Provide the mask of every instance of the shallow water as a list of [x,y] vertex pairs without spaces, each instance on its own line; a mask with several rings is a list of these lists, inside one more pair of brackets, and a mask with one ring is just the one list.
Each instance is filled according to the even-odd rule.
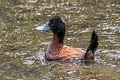
[[[48,0],[50,1],[44,0],[0,0],[0,80],[119,80],[120,78],[120,22],[120,1],[118,0],[62,0]],[[42,25],[55,15],[59,15],[63,17],[65,19],[67,30],[65,39],[65,43],[70,46],[80,48],[86,49],[88,47],[92,31],[95,30],[97,33],[99,37],[99,46],[95,55],[95,62],[94,64],[92,63],[88,65],[83,64],[79,62],[75,63],[48,62],[44,60],[44,55],[45,51],[51,40],[52,36],[52,35],[51,31],[48,31],[44,32],[35,30],[35,26]]]

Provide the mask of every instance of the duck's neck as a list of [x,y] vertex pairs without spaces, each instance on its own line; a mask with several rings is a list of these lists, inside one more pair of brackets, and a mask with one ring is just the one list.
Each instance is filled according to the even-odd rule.
[[62,39],[62,42],[60,39],[58,35],[54,34],[53,35],[52,43],[55,44],[59,44],[63,45],[64,43],[64,39]]

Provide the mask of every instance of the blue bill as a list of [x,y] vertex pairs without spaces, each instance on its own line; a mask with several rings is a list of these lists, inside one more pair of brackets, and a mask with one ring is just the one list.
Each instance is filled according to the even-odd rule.
[[36,27],[37,30],[49,30],[50,29],[49,22],[45,22],[47,23],[45,25]]

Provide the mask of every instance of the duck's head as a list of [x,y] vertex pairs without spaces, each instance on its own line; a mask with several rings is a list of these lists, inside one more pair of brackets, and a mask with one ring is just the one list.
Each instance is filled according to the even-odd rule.
[[48,30],[52,30],[53,34],[57,36],[59,40],[60,43],[62,43],[64,39],[65,33],[66,27],[65,29],[65,24],[64,20],[60,17],[58,16],[53,17],[52,19],[49,19],[51,20],[47,22],[44,26],[39,26],[35,28],[38,30],[42,30],[43,31]]

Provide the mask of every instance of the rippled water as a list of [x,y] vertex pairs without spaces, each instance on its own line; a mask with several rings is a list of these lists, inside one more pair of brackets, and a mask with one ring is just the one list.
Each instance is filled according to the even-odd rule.
[[[118,0],[73,0],[37,0],[0,0],[0,80],[119,80],[120,78],[120,42],[120,1]],[[55,15],[59,15],[63,17],[65,19],[67,30],[65,39],[65,43],[70,46],[86,49],[88,46],[92,31],[95,30],[97,33],[99,37],[99,46],[95,55],[95,61],[94,65],[93,63],[89,65],[81,64],[80,62],[74,63],[49,62],[44,59],[44,55],[45,51],[51,40],[52,36],[52,35],[51,31],[48,31],[44,32],[35,30],[35,26],[42,25]]]

